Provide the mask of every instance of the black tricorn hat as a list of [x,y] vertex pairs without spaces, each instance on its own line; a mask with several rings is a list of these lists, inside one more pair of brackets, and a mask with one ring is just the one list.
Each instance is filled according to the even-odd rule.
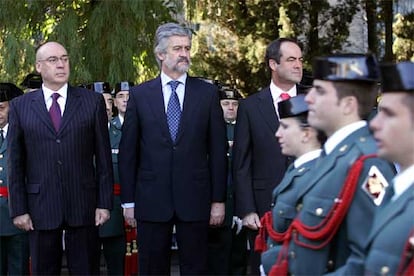
[[379,82],[379,67],[375,56],[371,54],[336,54],[331,56],[315,57],[313,64],[313,77],[316,79],[332,81],[346,81]]
[[110,86],[108,82],[95,82],[90,84],[89,84],[85,87],[88,89],[94,91],[98,93],[102,93],[102,94],[106,93],[111,94],[111,90]]
[[121,81],[123,82],[116,83],[115,88],[115,94],[116,94],[121,91],[129,91],[132,86],[133,86],[135,85],[131,82],[125,81]]
[[278,104],[278,110],[279,116],[281,119],[291,117],[296,117],[300,115],[306,114],[308,111],[308,105],[305,101],[305,94],[301,94],[294,97],[292,97],[286,100],[280,101]]
[[12,100],[14,98],[24,94],[22,90],[20,89],[15,85],[11,83],[0,83],[0,102],[3,102]]
[[228,86],[219,86],[219,96],[220,100],[226,100],[224,99],[234,100],[238,100],[242,98],[239,92],[235,89]]
[[21,85],[22,86],[26,88],[33,89],[37,89],[41,88],[42,83],[42,79],[40,75],[35,73],[29,73],[22,82]]
[[382,83],[382,93],[399,92],[414,92],[414,62],[405,61],[407,62],[402,62],[395,64],[387,63],[389,64],[383,64],[380,66]]

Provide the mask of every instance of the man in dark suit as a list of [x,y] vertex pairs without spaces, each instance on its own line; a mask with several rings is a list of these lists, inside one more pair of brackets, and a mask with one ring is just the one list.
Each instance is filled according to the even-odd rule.
[[113,177],[107,121],[103,97],[99,94],[91,92],[85,89],[68,86],[69,70],[69,57],[65,48],[57,42],[47,42],[39,47],[36,52],[36,70],[41,74],[43,82],[41,89],[24,95],[11,102],[9,117],[8,154],[9,176],[10,213],[16,227],[29,232],[32,274],[60,274],[62,254],[62,233],[65,229],[65,248],[69,272],[75,275],[83,275],[99,273],[98,225],[102,224],[109,219],[109,211],[112,207],[113,195]]
[[9,214],[7,180],[7,165],[6,160],[7,144],[8,122],[9,102],[14,98],[23,94],[23,92],[12,83],[0,83],[0,275],[29,275],[29,247],[28,234],[24,231],[14,226]]
[[226,132],[216,87],[199,79],[188,76],[187,71],[190,64],[191,30],[174,23],[167,23],[159,27],[156,32],[154,52],[161,68],[161,74],[156,78],[131,88],[120,146],[119,163],[121,186],[121,199],[124,205],[124,215],[128,223],[133,223],[137,218],[140,274],[156,274],[164,275],[170,273],[170,262],[172,229],[175,224],[181,274],[197,275],[207,273],[207,241],[208,225],[220,225],[224,218],[224,204],[226,197]]
[[271,206],[272,191],[281,180],[288,165],[287,157],[283,156],[275,134],[279,126],[279,122],[277,110],[277,103],[282,100],[297,95],[297,84],[302,80],[302,51],[298,44],[293,40],[285,38],[279,38],[269,44],[266,50],[265,64],[270,67],[271,77],[270,86],[251,96],[241,101],[238,111],[233,150],[233,171],[235,194],[235,207],[236,215],[243,218],[243,224],[250,230],[249,240],[252,251],[250,263],[251,269],[250,274],[259,274],[260,254],[253,252],[254,239],[257,234],[257,229],[261,227],[260,218],[265,212],[270,210]]

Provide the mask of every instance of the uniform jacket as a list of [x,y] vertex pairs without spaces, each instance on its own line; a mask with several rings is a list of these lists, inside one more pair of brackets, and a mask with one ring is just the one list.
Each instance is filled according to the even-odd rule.
[[[309,181],[308,177],[309,173],[308,173],[316,163],[316,158],[303,164],[297,168],[294,168],[294,164],[290,165],[281,182],[273,191],[272,208],[272,215],[273,223],[272,228],[281,234],[286,231],[295,217],[298,211],[297,206],[299,190],[304,189]],[[275,264],[280,250],[280,244],[268,237],[267,247],[269,249],[261,254],[261,260],[265,273],[268,274],[272,265]]]
[[237,120],[233,150],[233,171],[235,194],[235,206],[236,214],[242,218],[249,213],[255,212],[262,216],[265,212],[270,210],[272,192],[275,187],[281,180],[287,167],[287,158],[282,155],[280,146],[275,135],[279,125],[279,121],[274,106],[269,86],[259,92],[248,97],[240,102],[238,109]]
[[[17,234],[22,233],[26,232],[15,227],[10,217],[8,203],[8,198],[0,196],[0,236],[8,236]],[[7,160],[6,156],[7,146],[7,136],[0,148],[0,187],[7,187]]]
[[386,203],[384,207],[380,208],[377,213],[368,239],[368,254],[365,260],[365,273],[368,275],[396,275],[403,255],[405,245],[409,237],[410,232],[414,229],[414,184],[394,201]]
[[[359,258],[364,253],[364,249],[376,207],[373,200],[363,188],[367,181],[370,168],[375,166],[388,181],[394,176],[394,168],[387,162],[378,158],[370,158],[365,161],[351,205],[334,238],[326,245],[320,249],[312,249],[301,246],[292,241],[289,246],[289,272],[296,275],[318,275],[332,271],[345,275],[361,275],[363,271],[363,264]],[[320,158],[316,166],[308,176],[310,181],[307,188],[301,190],[299,196],[299,203],[301,210],[298,214],[299,220],[307,226],[316,226],[324,219],[331,209],[344,184],[345,179],[351,166],[359,156],[376,153],[377,149],[375,142],[367,126],[355,131],[338,144],[334,150],[328,155]],[[317,245],[322,242],[310,241],[299,235],[299,240],[309,245]]]
[[66,106],[63,114],[59,131],[55,131],[46,106],[42,89],[26,94],[11,101],[9,116],[8,151],[10,210],[12,218],[29,212],[35,229],[42,230],[55,229],[65,223],[71,226],[94,225],[96,208],[112,209],[113,197],[112,190],[113,178],[107,120],[103,97],[99,94],[91,92],[85,89],[68,86]]
[[121,199],[123,203],[135,202],[136,217],[140,220],[163,222],[170,220],[174,213],[183,221],[195,221],[208,220],[210,216],[211,202],[224,202],[226,197],[226,167],[226,129],[216,87],[196,78],[188,76],[186,82],[184,100],[179,129],[175,143],[171,139],[167,122],[160,77],[131,88],[124,125],[119,154],[119,164],[121,184]]
[[[110,219],[101,226],[99,228],[99,236],[104,237],[121,236],[125,234],[124,223],[123,210],[121,204],[120,195],[114,195],[114,201],[113,208],[110,213]],[[112,161],[114,176],[114,183],[119,185],[118,160],[119,144],[121,139],[122,133],[122,125],[120,121],[118,116],[111,120],[109,127],[109,133],[112,155]]]

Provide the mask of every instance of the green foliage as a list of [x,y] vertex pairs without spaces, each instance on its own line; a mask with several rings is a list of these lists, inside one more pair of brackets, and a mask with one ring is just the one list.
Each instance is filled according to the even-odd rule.
[[[26,74],[34,71],[35,48],[45,41],[56,40],[65,46],[70,56],[71,70],[71,83],[75,85],[95,81],[109,81],[113,86],[116,82],[127,80],[138,83],[153,77],[159,72],[153,53],[153,37],[157,26],[168,21],[186,22],[189,26],[194,28],[193,51],[191,74],[221,81],[237,88],[244,94],[250,94],[269,84],[269,73],[264,62],[265,47],[273,40],[282,36],[296,37],[304,48],[305,69],[310,69],[311,61],[313,57],[339,51],[346,51],[346,40],[349,35],[349,24],[361,7],[365,8],[366,0],[337,0],[336,6],[330,6],[331,0],[132,0],[1,0],[0,17],[0,81],[20,83]],[[397,15],[394,27],[394,51],[398,60],[414,59],[413,30],[414,14],[404,15]],[[380,27],[385,17],[379,12],[376,18]],[[383,38],[382,27],[375,31],[379,41]]]
[[153,36],[157,26],[164,22],[173,21],[171,15],[175,8],[174,1],[150,0],[44,0],[23,0],[19,1],[2,0],[2,7],[0,11],[0,28],[1,34],[0,47],[0,80],[20,83],[26,74],[34,71],[35,47],[46,41],[57,41],[63,44],[70,54],[71,72],[70,82],[75,85],[95,81],[109,81],[113,86],[116,82],[127,80],[139,83],[154,76],[159,72],[153,53]]
[[405,16],[398,14],[396,16],[396,21],[394,24],[394,33],[396,37],[394,42],[393,49],[394,52],[398,61],[406,61],[410,60],[414,62],[414,13],[410,13]]

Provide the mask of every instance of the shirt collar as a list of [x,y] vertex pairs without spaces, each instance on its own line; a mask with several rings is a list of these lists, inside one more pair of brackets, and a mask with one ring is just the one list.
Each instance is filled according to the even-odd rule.
[[296,85],[293,86],[290,90],[286,91],[283,90],[276,86],[272,80],[270,84],[270,89],[272,97],[274,102],[276,102],[280,101],[280,97],[281,93],[287,93],[292,97],[296,96],[297,94]]
[[414,164],[409,167],[403,171],[398,174],[393,180],[394,184],[393,186],[394,190],[394,195],[392,199],[394,200],[400,196],[402,194],[412,185],[414,185]]
[[366,126],[367,122],[362,120],[350,124],[346,126],[345,126],[338,130],[332,135],[328,138],[324,145],[324,147],[326,154],[328,154],[332,152],[336,146],[352,133],[361,128]]
[[8,130],[8,126],[9,124],[8,123],[2,128],[3,132],[3,136],[6,137],[7,135]]
[[[160,75],[162,87],[163,87],[167,86],[170,81],[173,80],[173,79],[168,76],[163,72],[161,70],[161,74]],[[187,73],[185,73],[179,77],[179,78],[175,80],[180,82],[185,86],[186,81],[187,77]]]
[[66,82],[60,89],[56,91],[54,91],[48,88],[43,84],[42,83],[42,88],[44,95],[45,101],[47,101],[52,95],[52,94],[56,92],[59,93],[60,96],[65,99],[67,98],[67,93],[68,85]]
[[308,162],[319,157],[321,153],[322,150],[321,149],[317,149],[306,153],[297,158],[294,162],[294,167],[297,168],[306,163],[307,162]]

